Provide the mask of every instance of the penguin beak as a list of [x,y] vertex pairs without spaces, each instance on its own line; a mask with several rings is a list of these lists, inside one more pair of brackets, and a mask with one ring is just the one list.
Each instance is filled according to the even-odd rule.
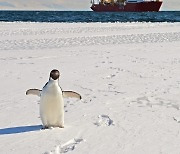
[[52,77],[53,80],[56,80],[60,77]]
[[49,79],[53,81],[56,81],[58,78],[55,79],[51,77]]

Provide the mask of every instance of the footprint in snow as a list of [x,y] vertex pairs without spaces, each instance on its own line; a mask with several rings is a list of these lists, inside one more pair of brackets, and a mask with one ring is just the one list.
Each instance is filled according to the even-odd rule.
[[76,147],[77,145],[83,141],[84,141],[84,140],[80,138],[81,139],[74,139],[76,138],[69,140],[69,141],[62,145],[61,144],[61,149],[60,147],[61,151],[60,149],[61,153],[66,153],[70,151],[73,151]]
[[55,146],[57,147],[52,151],[48,152],[43,153],[45,154],[60,154],[69,152],[75,150],[76,146],[85,140],[81,139],[82,138],[75,138],[73,139],[72,139],[63,144],[59,146]]
[[114,125],[114,123],[112,119],[109,119],[111,118],[107,115],[99,115],[98,117],[98,121],[95,123],[94,124],[98,126],[109,126]]

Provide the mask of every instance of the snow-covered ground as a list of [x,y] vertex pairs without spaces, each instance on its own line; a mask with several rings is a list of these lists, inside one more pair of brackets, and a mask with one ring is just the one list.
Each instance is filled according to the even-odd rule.
[[[180,154],[180,39],[180,23],[10,23],[0,22],[0,29],[0,128],[0,154],[57,154],[61,153],[86,154]],[[75,99],[65,99],[65,129],[54,128],[54,129],[41,130],[41,121],[39,117],[39,98],[35,96],[26,96],[25,93],[28,88],[37,88],[41,89],[48,80],[49,72],[55,68],[61,72],[60,85],[64,90],[72,90],[81,94],[83,99],[79,101]]]

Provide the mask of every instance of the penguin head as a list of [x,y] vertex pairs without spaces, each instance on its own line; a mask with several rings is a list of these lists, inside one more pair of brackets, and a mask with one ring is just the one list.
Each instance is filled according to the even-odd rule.
[[54,69],[50,72],[50,79],[51,77],[54,81],[55,80],[59,79],[60,74],[58,70]]

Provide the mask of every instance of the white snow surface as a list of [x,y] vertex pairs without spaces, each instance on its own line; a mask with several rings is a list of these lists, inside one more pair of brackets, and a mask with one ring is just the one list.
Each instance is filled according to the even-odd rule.
[[[0,123],[0,154],[58,154],[62,153],[77,154],[180,154],[180,23],[42,23],[0,22]],[[25,96],[26,89],[33,88],[41,89],[48,80],[50,71],[55,68],[62,72],[59,83],[63,90],[72,90],[81,94],[83,99],[79,101],[75,99],[65,99],[65,128],[56,128],[41,130],[41,121],[39,117],[39,98],[35,96]]]

